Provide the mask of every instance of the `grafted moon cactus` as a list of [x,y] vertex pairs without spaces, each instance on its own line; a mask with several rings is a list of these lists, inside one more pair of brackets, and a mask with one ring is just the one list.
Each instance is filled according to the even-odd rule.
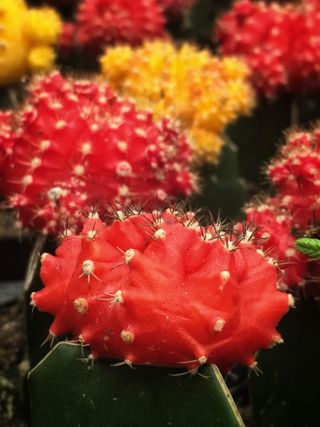
[[290,132],[287,136],[286,143],[280,147],[278,155],[269,165],[267,169],[267,176],[277,190],[279,200],[278,204],[291,214],[293,219],[293,225],[295,228],[303,231],[318,224],[320,219],[319,199],[320,189],[320,129],[317,127],[310,132],[296,131]]
[[274,97],[284,92],[299,94],[312,93],[319,90],[320,40],[320,27],[319,0],[302,0],[294,2],[287,2],[281,6],[278,2],[243,0],[238,0],[232,3],[232,8],[223,15],[217,23],[216,37],[220,45],[220,50],[223,55],[237,55],[246,61],[252,72],[252,79],[258,91],[269,97]]
[[24,0],[1,0],[0,5],[0,86],[16,82],[29,72],[33,72],[46,71],[51,69],[55,58],[55,54],[52,46],[57,40],[61,30],[62,24],[58,15],[53,9],[47,7],[37,9],[33,8],[29,8]]
[[78,2],[79,4],[74,23],[67,22],[61,39],[63,48],[66,49],[74,47],[86,50],[89,53],[97,53],[101,51],[104,46],[116,43],[128,43],[134,45],[140,44],[145,40],[164,36],[164,17],[162,9],[156,0],[83,0]]
[[280,207],[277,196],[272,198],[266,198],[263,203],[257,205],[253,203],[246,208],[246,220],[251,221],[259,226],[255,234],[256,238],[260,238],[263,245],[263,249],[276,258],[281,265],[281,278],[279,281],[279,285],[284,288],[290,288],[297,285],[303,285],[307,271],[307,265],[305,257],[295,249],[295,238],[292,232],[293,228],[293,220],[286,210]]
[[136,364],[149,364],[158,366],[185,367],[193,372],[202,364],[215,363],[225,370],[236,361],[255,367],[255,351],[282,341],[275,327],[292,303],[292,297],[277,290],[278,271],[275,263],[262,252],[246,234],[223,231],[219,223],[201,227],[193,213],[173,210],[147,212],[130,210],[117,212],[117,217],[109,227],[94,214],[85,222],[82,232],[78,235],[68,234],[56,252],[56,256],[44,253],[42,257],[41,277],[45,288],[32,294],[32,302],[38,309],[52,314],[56,318],[49,329],[52,335],[70,334],[81,342],[90,345],[92,358],[108,357],[118,359],[130,366]]
[[85,80],[74,80],[65,78],[57,72],[47,77],[38,79],[30,90],[30,96],[20,112],[16,114],[0,115],[0,144],[5,136],[7,147],[9,138],[12,144],[11,154],[7,160],[4,174],[5,190],[8,205],[17,210],[22,225],[41,230],[46,233],[56,232],[64,221],[72,222],[74,216],[78,209],[86,209],[102,198],[109,202],[116,200],[126,203],[137,197],[143,199],[154,195],[161,199],[179,194],[184,195],[190,194],[195,188],[195,179],[189,167],[191,160],[191,149],[185,136],[167,119],[155,122],[151,113],[147,111],[137,111],[133,102],[117,97],[107,85]]
[[189,43],[185,43],[178,47],[173,42],[157,40],[145,42],[141,47],[133,48],[127,45],[107,48],[100,60],[103,75],[114,89],[123,95],[133,97],[140,108],[152,108],[156,116],[162,118],[167,116],[176,118],[190,135],[193,142],[194,158],[197,162],[217,162],[224,142],[222,135],[225,128],[243,114],[249,114],[255,103],[253,90],[248,80],[249,76],[249,69],[243,61],[233,57],[220,58],[212,55],[208,50],[200,50]]

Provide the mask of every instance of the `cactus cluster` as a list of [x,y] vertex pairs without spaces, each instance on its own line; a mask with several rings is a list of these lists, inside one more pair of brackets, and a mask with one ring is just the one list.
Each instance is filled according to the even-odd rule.
[[90,345],[92,359],[103,357],[120,359],[119,365],[149,364],[159,366],[184,367],[193,372],[206,363],[214,363],[227,370],[235,361],[255,367],[255,352],[259,349],[281,342],[281,337],[274,327],[292,304],[292,296],[277,290],[278,273],[276,263],[262,251],[253,234],[244,226],[244,230],[226,229],[219,223],[200,224],[196,215],[174,207],[149,213],[131,208],[117,212],[111,225],[104,224],[95,212],[85,221],[81,234],[70,234],[64,238],[54,257],[46,252],[42,256],[41,277],[45,287],[41,290],[32,294],[32,304],[41,310],[52,314],[55,318],[50,328],[51,336],[70,334],[82,343]]
[[295,4],[280,5],[274,2],[270,4],[261,1],[257,2],[250,0],[238,0],[226,14],[217,23],[216,37],[220,45],[220,53],[238,55],[245,59],[252,71],[252,78],[258,90],[265,95],[271,97],[285,91],[296,93],[304,93],[320,89],[320,15],[319,2],[312,0],[303,0]]
[[73,48],[84,49],[87,53],[96,54],[101,51],[104,46],[116,43],[128,43],[134,45],[140,44],[146,39],[150,39],[164,36],[164,17],[162,9],[156,0],[82,0],[79,5],[73,22],[66,22],[61,39],[61,47],[64,49]]
[[9,206],[17,209],[20,225],[38,229],[46,233],[57,232],[64,221],[68,221],[71,227],[77,210],[89,207],[102,198],[109,202],[116,200],[126,203],[138,196],[142,200],[154,195],[161,199],[179,194],[184,195],[190,194],[195,188],[195,178],[190,170],[191,150],[185,136],[175,128],[172,122],[167,119],[154,123],[151,112],[137,111],[134,103],[117,97],[107,85],[84,80],[71,80],[56,72],[49,76],[40,78],[31,86],[29,96],[19,113],[9,113],[0,115],[1,125],[0,143],[11,146],[9,155],[4,163],[4,192]]
[[37,9],[28,7],[24,0],[2,0],[0,6],[0,86],[8,85],[19,80],[30,72],[46,71],[52,68],[55,58],[55,54],[52,47],[57,41],[62,25],[59,17],[54,10],[46,7]]
[[254,104],[253,92],[248,80],[249,71],[246,65],[240,60],[230,57],[219,58],[212,55],[206,50],[199,50],[194,46],[186,43],[179,47],[170,42],[164,41],[145,42],[142,47],[133,49],[129,46],[121,46],[107,49],[101,59],[102,72],[112,87],[122,94],[133,97],[140,107],[151,107],[157,117],[163,117],[167,115],[176,118],[192,137],[195,160],[202,161],[216,162],[223,143],[221,134],[225,127],[240,115],[249,113]]
[[286,143],[281,148],[278,155],[270,164],[267,169],[267,175],[276,191],[276,195],[265,200],[263,204],[253,204],[247,208],[247,218],[264,228],[261,232],[265,240],[264,247],[271,250],[283,264],[284,275],[283,285],[290,286],[303,284],[308,276],[309,264],[305,263],[307,259],[294,248],[296,237],[316,233],[319,225],[320,215],[319,203],[320,163],[320,132],[319,127],[310,132],[303,132],[293,131],[288,134]]

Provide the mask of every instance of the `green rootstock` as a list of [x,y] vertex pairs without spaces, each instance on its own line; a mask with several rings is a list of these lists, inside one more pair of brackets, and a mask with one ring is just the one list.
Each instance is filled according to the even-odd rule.
[[245,427],[221,375],[216,366],[206,366],[199,371],[201,375],[193,375],[171,376],[184,371],[175,369],[138,366],[133,369],[126,366],[111,367],[109,361],[103,359],[94,361],[84,359],[89,355],[88,350],[77,344],[63,342],[58,344],[30,373],[28,378],[30,391],[32,427],[79,427],[128,427],[149,426],[156,427],[173,426],[182,427],[195,426],[218,427]]

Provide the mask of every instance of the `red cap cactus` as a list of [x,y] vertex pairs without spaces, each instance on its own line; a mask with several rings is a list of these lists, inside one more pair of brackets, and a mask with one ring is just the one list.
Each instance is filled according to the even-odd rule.
[[191,151],[185,136],[179,132],[167,118],[155,123],[150,112],[136,110],[134,103],[115,96],[108,86],[85,80],[73,80],[64,78],[58,73],[40,79],[32,86],[29,99],[17,115],[0,115],[0,143],[5,135],[12,142],[13,148],[5,169],[5,187],[8,205],[19,211],[19,218],[24,226],[40,229],[44,232],[55,232],[64,220],[72,224],[72,217],[78,209],[88,208],[101,198],[109,202],[116,200],[126,203],[138,196],[142,200],[154,195],[162,199],[176,194],[187,195],[195,189],[195,179],[189,168],[191,157]]
[[69,43],[75,47],[85,49],[88,53],[99,53],[105,45],[124,42],[134,45],[140,44],[145,40],[164,36],[164,18],[162,10],[157,0],[83,0],[79,3],[72,32],[70,23],[66,23],[65,33],[62,34],[62,47],[67,48]]
[[298,252],[295,247],[296,238],[307,235],[311,236],[316,233],[320,220],[320,135],[319,127],[310,132],[292,131],[288,133],[286,143],[281,147],[277,156],[267,167],[267,175],[276,190],[276,195],[267,199],[261,204],[251,204],[246,211],[248,221],[252,221],[263,228],[257,234],[265,239],[262,244],[265,250],[271,251],[281,264],[283,275],[282,285],[289,287],[308,284],[312,275],[318,277],[318,268],[311,264],[306,257]]
[[246,235],[223,231],[220,224],[200,226],[194,214],[173,210],[147,212],[130,210],[121,213],[109,227],[101,222],[97,215],[93,215],[85,222],[82,233],[65,237],[55,256],[42,254],[41,277],[45,288],[32,294],[32,302],[39,310],[51,313],[55,318],[50,330],[51,335],[71,334],[80,341],[90,345],[92,358],[107,357],[120,359],[125,364],[150,364],[158,366],[185,367],[190,370],[196,370],[201,364],[216,363],[225,370],[236,361],[254,367],[254,355],[257,350],[282,341],[275,327],[292,302],[291,296],[277,290],[278,272],[273,260],[268,258]]
[[304,0],[294,5],[289,3],[282,6],[274,2],[269,3],[261,1],[257,2],[249,0],[237,0],[230,9],[220,20],[217,27],[216,36],[221,47],[221,53],[231,55],[238,55],[246,60],[252,71],[252,78],[258,90],[266,96],[275,96],[280,92],[287,91],[297,93],[304,93],[320,89],[320,75],[319,71],[320,59],[320,44],[319,31],[320,25],[319,2],[311,0]]
[[279,204],[276,198],[268,198],[263,203],[258,205],[253,204],[246,208],[246,219],[259,226],[255,233],[256,238],[261,239],[260,242],[264,250],[270,255],[276,258],[281,267],[282,273],[279,283],[280,287],[285,288],[303,284],[307,270],[306,258],[295,249],[295,238],[292,233],[293,226],[293,222],[292,218],[285,209],[281,209],[278,205]]
[[293,225],[297,228],[304,230],[313,224],[319,222],[320,216],[320,129],[316,128],[313,132],[291,132],[288,136],[286,144],[282,146],[279,152],[279,156],[268,166],[267,174],[277,190],[283,207],[287,209],[293,217]]

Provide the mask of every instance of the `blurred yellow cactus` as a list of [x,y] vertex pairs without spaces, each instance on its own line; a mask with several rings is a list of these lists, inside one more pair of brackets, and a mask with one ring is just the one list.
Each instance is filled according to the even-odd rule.
[[226,126],[233,121],[241,114],[248,114],[254,105],[254,93],[249,83],[249,70],[241,60],[230,57],[221,58],[211,55],[209,51],[201,50],[189,44],[184,44],[179,48],[168,41],[146,42],[142,47],[134,48],[127,46],[108,48],[100,60],[103,74],[114,88],[124,95],[135,98],[139,106],[152,108],[158,118],[168,115],[178,120],[187,130],[193,141],[195,160],[202,161],[216,162],[223,143],[221,134]]
[[58,15],[53,9],[49,8],[29,9],[24,0],[0,0],[0,87],[17,81],[30,72],[46,71],[51,69],[55,59],[55,55],[52,45],[56,42],[62,28],[62,23]]

